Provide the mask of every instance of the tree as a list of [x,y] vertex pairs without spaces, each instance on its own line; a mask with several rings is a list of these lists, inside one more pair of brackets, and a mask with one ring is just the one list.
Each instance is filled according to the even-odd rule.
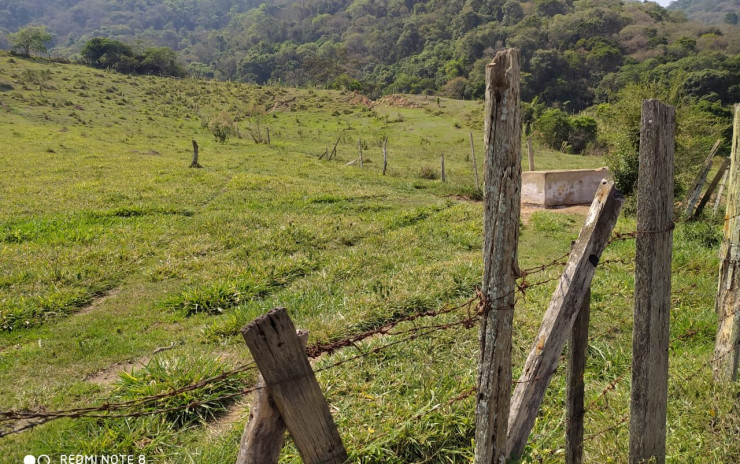
[[52,40],[52,35],[48,33],[45,26],[28,26],[18,30],[18,31],[7,36],[13,50],[19,50],[24,56],[30,56],[31,51],[42,53],[47,51],[46,45]]

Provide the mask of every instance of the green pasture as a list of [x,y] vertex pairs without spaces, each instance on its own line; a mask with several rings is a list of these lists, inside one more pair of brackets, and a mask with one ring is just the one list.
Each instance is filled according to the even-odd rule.
[[[414,96],[371,105],[352,93],[124,75],[77,66],[1,55],[0,69],[0,410],[65,409],[133,399],[190,384],[250,360],[238,328],[276,306],[286,307],[297,326],[310,330],[309,343],[341,339],[404,315],[463,303],[473,295],[482,275],[482,204],[473,177],[469,131],[473,136],[482,181],[482,103]],[[354,463],[471,462],[475,395],[454,400],[475,385],[478,343],[477,328],[459,327],[408,340],[374,354],[367,352],[400,336],[385,335],[316,360],[315,369],[364,353],[362,357],[317,374]],[[708,362],[712,358],[719,225],[709,219],[676,228],[668,432],[669,463],[740,461],[738,386],[713,386]],[[62,419],[0,440],[0,457],[19,463],[26,454],[144,454],[151,463],[217,463],[234,461],[250,398],[222,401],[218,398],[245,388],[255,379],[249,371],[193,397],[208,401],[208,407],[133,419]],[[629,397],[634,241],[612,243],[594,280],[586,398],[587,462],[626,462],[627,450]],[[580,215],[537,210],[520,227],[519,267],[532,268],[566,254],[585,219]],[[523,462],[563,462],[564,372],[561,367],[550,386]],[[532,286],[517,298],[513,369],[518,375],[556,283]],[[536,145],[537,169],[598,167],[603,159],[549,152]],[[234,119],[236,132],[218,144],[207,125],[224,110]],[[398,330],[453,321],[467,314],[464,310],[399,326]],[[29,84],[26,71],[51,70],[50,79],[42,85]],[[526,277],[531,284],[558,277],[559,267]],[[270,127],[271,145],[255,143],[249,133]],[[199,143],[201,169],[189,169],[193,138]],[[289,441],[281,461],[298,462],[297,452]],[[624,233],[635,229],[634,217],[625,216],[617,226]],[[382,176],[382,141],[387,138],[388,172]],[[338,141],[336,159],[318,159]],[[447,182],[439,180],[440,155],[444,153]],[[177,398],[163,407],[185,405],[193,398]],[[352,164],[362,143],[364,164]]]

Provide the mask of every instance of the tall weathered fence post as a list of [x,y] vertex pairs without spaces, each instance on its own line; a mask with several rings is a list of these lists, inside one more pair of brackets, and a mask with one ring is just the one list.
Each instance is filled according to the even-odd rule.
[[713,370],[715,380],[720,381],[737,380],[740,361],[740,152],[740,105],[736,105],[734,111],[731,162],[728,177],[728,195],[724,228],[724,239],[720,248],[720,267],[718,293],[716,301],[716,308],[719,319],[719,326],[715,345]]
[[341,464],[347,461],[347,454],[313,371],[303,348],[285,308],[276,308],[245,326],[242,330],[242,334],[263,377],[276,406],[292,437],[305,464]]
[[475,464],[498,464],[506,459],[506,438],[512,380],[511,360],[512,327],[515,296],[515,280],[519,275],[517,255],[521,188],[521,127],[519,107],[520,61],[518,49],[500,50],[486,69],[486,99],[484,129],[485,159],[484,190],[484,272],[482,285],[483,301],[483,313],[480,331],[480,355],[478,369],[475,443]]
[[556,370],[558,361],[577,316],[590,289],[592,279],[601,255],[609,240],[614,226],[617,221],[624,199],[612,181],[603,180],[596,193],[584,225],[573,247],[568,261],[544,316],[540,330],[528,356],[522,373],[513,393],[508,428],[508,445],[511,457],[519,457],[523,451],[535,421],[547,387]]
[[575,320],[568,342],[567,375],[566,406],[566,464],[581,464],[583,460],[583,445],[584,423],[584,396],[585,392],[584,375],[587,357],[588,339],[588,331],[590,315],[590,288],[586,294],[582,305]]
[[[236,464],[277,464],[284,441],[284,436],[286,429],[286,425],[277,409],[270,393],[270,389],[266,387],[263,377],[259,373],[257,381],[257,390],[250,409],[250,415],[242,436],[240,447],[237,457]],[[304,350],[307,342],[308,332],[300,329],[297,333],[301,345]]]
[[638,179],[636,255],[631,406],[630,413],[630,438],[629,463],[634,464],[649,462],[660,464],[665,462],[666,421],[670,313],[671,299],[671,275],[674,203],[673,186],[674,135],[675,131],[675,109],[656,100],[644,100],[642,104]]

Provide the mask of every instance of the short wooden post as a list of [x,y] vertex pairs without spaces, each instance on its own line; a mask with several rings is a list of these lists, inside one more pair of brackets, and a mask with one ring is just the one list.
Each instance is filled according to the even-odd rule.
[[263,377],[276,406],[294,441],[305,464],[341,464],[347,461],[347,454],[318,383],[297,335],[296,330],[285,308],[276,308],[245,326],[242,330],[242,334]]
[[529,171],[534,171],[535,169],[534,160],[534,156],[531,137],[527,137],[528,158],[529,162]]
[[713,216],[717,214],[721,205],[722,196],[729,176],[729,168],[725,173],[720,184],[713,208]]
[[716,188],[720,181],[724,176],[730,164],[730,158],[725,158],[719,168],[712,181],[709,185],[704,195],[695,210],[692,217],[697,219],[701,214],[703,210],[708,203],[710,199],[712,194]]
[[520,61],[518,49],[501,50],[486,68],[486,77],[484,135],[485,154],[484,183],[484,271],[482,285],[483,301],[480,333],[480,355],[478,367],[475,443],[475,464],[495,464],[504,462],[506,455],[506,438],[512,380],[511,361],[512,327],[515,296],[515,280],[519,274],[517,255],[521,188],[521,129],[519,96],[520,82]]
[[513,393],[509,421],[508,442],[511,458],[519,457],[523,451],[533,426],[547,387],[557,368],[558,361],[579,312],[589,291],[592,279],[601,255],[607,244],[622,207],[624,199],[612,181],[603,180],[596,193],[584,225],[573,247],[567,264],[545,314],[540,330],[528,356],[522,373]]
[[712,166],[712,160],[716,153],[722,141],[721,139],[718,139],[713,146],[707,158],[702,166],[693,183],[686,200],[684,213],[684,217],[689,218],[693,216],[694,209],[697,203],[709,172]]
[[359,158],[360,168],[363,169],[363,158],[362,145],[362,141],[360,138],[358,142]]
[[650,462],[661,464],[665,461],[666,420],[670,313],[671,299],[671,274],[674,202],[673,189],[673,173],[675,118],[675,109],[656,100],[643,100],[642,107],[639,160],[637,210],[637,228],[639,232],[636,241],[632,378],[629,463],[634,464]]
[[337,146],[341,139],[341,136],[339,136],[336,142],[333,147],[332,151],[330,152],[328,157],[327,160],[331,160],[333,158],[337,155]]
[[737,381],[740,361],[740,152],[740,105],[735,105],[731,158],[728,181],[728,195],[724,227],[724,239],[720,248],[720,265],[718,295],[716,301],[716,308],[719,319],[719,324],[715,346],[713,370],[715,381]]
[[469,131],[471,150],[471,154],[473,166],[474,175],[475,179],[476,190],[480,192],[480,186],[478,173],[477,168],[477,164],[474,146],[473,136],[472,131]]
[[589,320],[590,316],[590,288],[586,294],[582,305],[575,320],[568,342],[567,375],[566,406],[566,464],[581,464],[583,460],[583,449],[584,417],[585,413],[584,402],[585,387],[584,380],[584,375],[587,357]]
[[441,180],[442,182],[446,182],[445,166],[444,157],[444,153],[442,153],[441,156]]
[[387,138],[388,137],[384,138],[382,147],[383,151],[383,168],[382,175],[386,175],[387,165],[387,151],[386,146],[387,142]]
[[[250,411],[250,415],[243,434],[236,464],[277,464],[284,440],[286,426],[279,413],[261,374],[258,374],[257,389]],[[308,331],[300,330],[296,333],[304,350],[307,342]]]
[[266,130],[267,146],[271,145],[271,143],[270,128],[268,127],[267,126]]
[[192,161],[189,167],[192,168],[202,168],[198,161],[199,153],[199,148],[197,142],[193,138],[192,142],[193,150],[193,156]]

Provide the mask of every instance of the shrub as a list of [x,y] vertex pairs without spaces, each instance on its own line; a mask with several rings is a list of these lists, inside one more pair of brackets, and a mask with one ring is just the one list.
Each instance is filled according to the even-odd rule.
[[543,114],[535,121],[534,128],[538,135],[546,145],[554,149],[559,150],[563,142],[568,140],[571,131],[571,127],[568,116],[566,113],[558,109],[550,109],[543,112]]
[[431,180],[435,180],[439,178],[439,175],[435,169],[429,166],[422,166],[419,173],[419,177],[423,179]]

